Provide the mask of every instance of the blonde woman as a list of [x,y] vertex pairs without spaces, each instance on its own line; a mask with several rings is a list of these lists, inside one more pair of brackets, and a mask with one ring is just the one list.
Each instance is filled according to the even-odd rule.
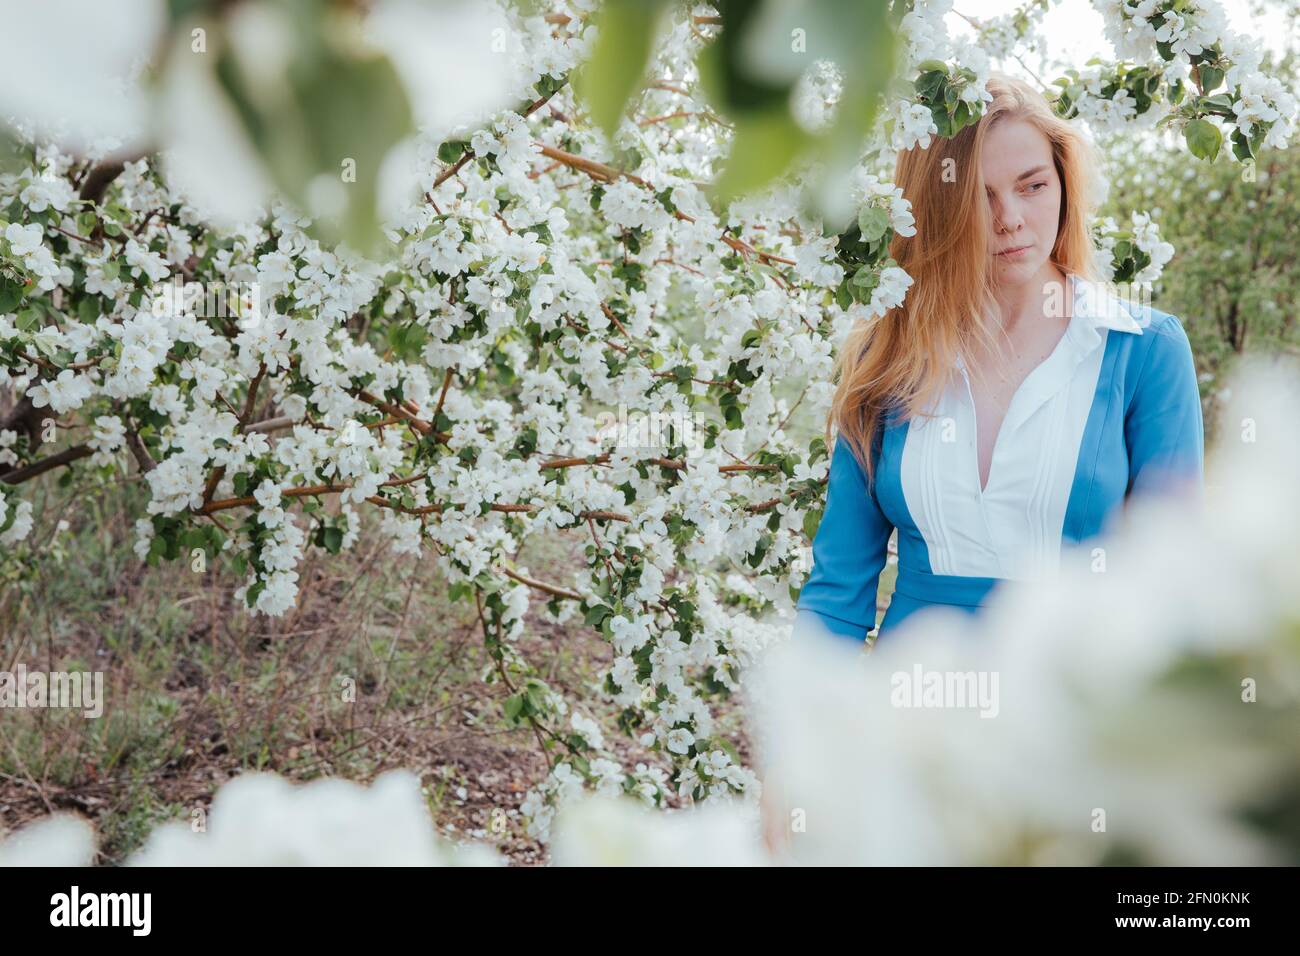
[[1122,300],[1101,283],[1088,230],[1094,168],[1087,141],[1027,83],[996,73],[987,86],[993,97],[979,123],[898,156],[895,181],[912,205],[917,234],[893,239],[889,253],[914,280],[903,305],[849,333],[837,359],[838,384],[826,433],[836,426],[824,515],[813,542],[813,567],[797,601],[796,627],[818,627],[861,641],[876,622],[877,588],[892,530],[898,529],[897,587],[876,637],[887,638],[906,618],[929,606],[944,605],[975,613],[1002,579],[1032,580],[1057,569],[1062,549],[1098,535],[1129,495],[1179,487],[1200,492],[1203,466],[1203,422],[1192,352],[1179,318]]

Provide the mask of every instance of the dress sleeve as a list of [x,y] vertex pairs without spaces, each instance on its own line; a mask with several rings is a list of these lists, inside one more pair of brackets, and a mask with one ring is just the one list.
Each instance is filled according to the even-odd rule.
[[869,492],[864,473],[846,442],[837,437],[830,467],[825,510],[812,544],[813,568],[797,599],[794,635],[816,628],[861,642],[875,625],[879,576],[886,562],[887,543],[893,527],[881,510],[873,490]]
[[1147,333],[1154,336],[1138,378],[1125,419],[1125,435],[1130,465],[1128,492],[1134,494],[1175,489],[1192,490],[1198,497],[1203,491],[1204,433],[1201,402],[1194,361],[1189,341],[1181,322],[1171,316],[1163,323],[1150,326]]

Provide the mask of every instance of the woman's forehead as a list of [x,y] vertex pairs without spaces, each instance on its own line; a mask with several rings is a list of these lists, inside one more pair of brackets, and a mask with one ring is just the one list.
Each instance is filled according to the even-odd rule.
[[1051,165],[1052,155],[1051,145],[1047,137],[1031,123],[1022,119],[1007,119],[991,125],[982,142],[980,161],[986,178],[998,177],[1013,181],[1032,168],[1045,164]]

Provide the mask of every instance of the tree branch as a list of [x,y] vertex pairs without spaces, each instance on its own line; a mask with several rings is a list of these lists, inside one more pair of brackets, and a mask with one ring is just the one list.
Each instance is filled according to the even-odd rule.
[[84,445],[79,445],[9,472],[0,476],[0,483],[15,485],[22,483],[53,469],[92,455],[94,450]]

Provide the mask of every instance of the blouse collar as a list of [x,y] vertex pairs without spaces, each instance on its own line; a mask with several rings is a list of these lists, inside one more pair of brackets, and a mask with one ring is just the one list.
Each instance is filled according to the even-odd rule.
[[[1120,332],[1141,335],[1149,320],[1135,316],[1136,309],[1113,294],[1107,283],[1089,281],[1075,274],[1066,273],[1073,293],[1073,312],[1060,346],[1053,354],[1067,350],[1076,354],[1081,360],[1103,341],[1103,331],[1112,329]],[[960,352],[956,356],[956,367],[961,370],[968,368]]]
[[1103,328],[1141,335],[1144,322],[1133,314],[1136,310],[1113,293],[1107,283],[1086,280],[1071,273],[1068,277],[1074,296],[1074,313],[1071,319],[1081,318],[1097,329]]
[[[1008,408],[1002,427],[1010,433],[1070,382],[1079,366],[1097,349],[1105,345],[1107,329],[1141,336],[1144,322],[1135,317],[1133,308],[1114,295],[1105,283],[1090,282],[1074,274],[1067,274],[1073,293],[1073,311],[1065,333],[1051,354],[1025,378]],[[959,352],[956,358],[956,367],[965,375],[966,365]]]

